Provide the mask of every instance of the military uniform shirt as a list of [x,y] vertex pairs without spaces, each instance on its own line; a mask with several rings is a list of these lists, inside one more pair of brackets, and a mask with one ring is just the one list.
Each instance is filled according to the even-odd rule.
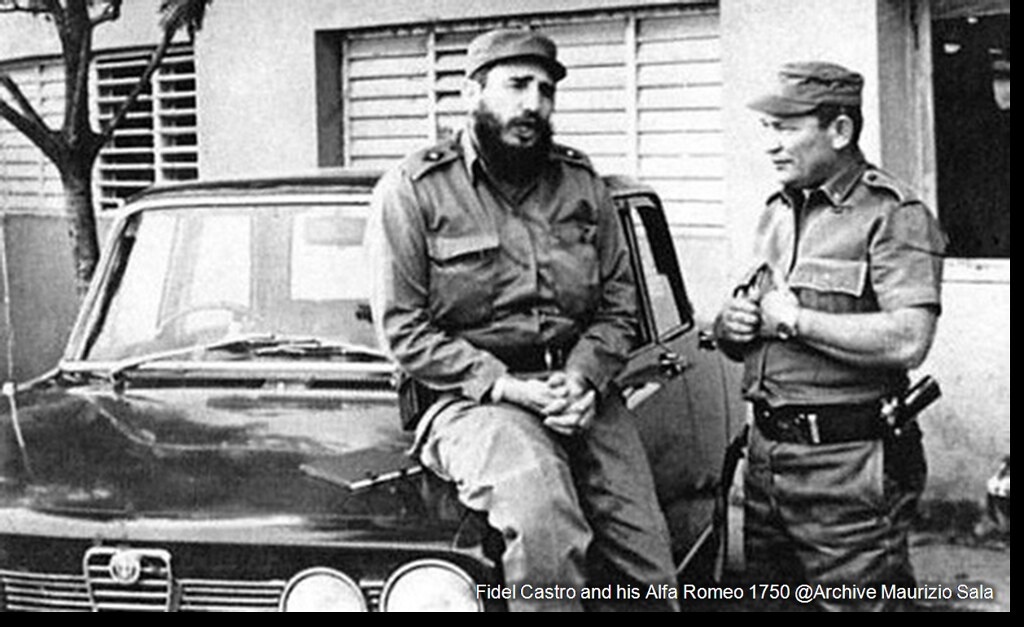
[[[768,263],[781,272],[798,297],[801,307],[837,314],[876,312],[923,306],[939,311],[944,237],[930,211],[891,175],[868,164],[859,153],[853,163],[811,193],[784,189],[769,198],[755,235],[755,260]],[[866,368],[843,363],[799,341],[760,340],[746,356],[744,386],[747,397],[774,405],[859,403],[875,401],[902,388],[906,383],[906,372],[898,369]]]
[[456,138],[413,155],[383,177],[375,190],[367,240],[375,273],[373,307],[385,344],[405,371],[428,386],[481,400],[498,378],[509,370],[494,354],[515,347],[571,346],[565,367],[578,370],[600,391],[624,365],[636,337],[635,289],[627,251],[610,194],[583,154],[555,145],[537,181],[517,194],[493,182],[466,131]]

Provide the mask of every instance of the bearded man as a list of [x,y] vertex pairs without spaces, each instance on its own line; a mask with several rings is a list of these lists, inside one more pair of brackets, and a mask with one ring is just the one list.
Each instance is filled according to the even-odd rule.
[[[551,123],[557,82],[567,74],[552,40],[531,31],[502,29],[477,37],[468,49],[464,95],[470,113],[464,130],[439,145],[414,153],[382,178],[375,191],[367,242],[375,278],[373,309],[380,336],[403,371],[438,397],[417,423],[417,453],[425,467],[455,484],[463,505],[486,514],[489,522],[504,538],[503,570],[506,583],[521,593],[508,602],[512,610],[581,610],[581,587],[614,583],[643,586],[675,583],[667,528],[656,499],[650,470],[638,434],[613,384],[637,338],[635,289],[628,253],[611,197],[584,154],[552,143]],[[576,598],[528,599],[521,592],[555,585],[574,588]],[[613,602],[619,608],[677,609],[675,600]]]

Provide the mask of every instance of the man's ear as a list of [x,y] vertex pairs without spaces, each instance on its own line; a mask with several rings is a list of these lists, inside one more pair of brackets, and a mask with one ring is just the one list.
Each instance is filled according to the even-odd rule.
[[854,122],[847,114],[840,114],[830,125],[831,142],[834,150],[839,151],[844,149],[852,143],[854,130]]
[[469,111],[475,111],[482,95],[483,86],[479,82],[467,77],[463,79],[462,94],[463,100]]

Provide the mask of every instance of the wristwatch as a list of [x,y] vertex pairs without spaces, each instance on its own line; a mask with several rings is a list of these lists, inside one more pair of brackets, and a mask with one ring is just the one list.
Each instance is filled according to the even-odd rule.
[[799,331],[798,324],[800,307],[795,307],[792,311],[792,315],[788,319],[779,321],[776,327],[776,333],[780,340],[787,341],[793,339],[799,336]]

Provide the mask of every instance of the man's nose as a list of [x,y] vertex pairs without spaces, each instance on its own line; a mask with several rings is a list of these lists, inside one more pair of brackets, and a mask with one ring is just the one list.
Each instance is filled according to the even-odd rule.
[[537,84],[533,84],[522,91],[520,102],[521,111],[536,113],[542,109],[545,97]]

